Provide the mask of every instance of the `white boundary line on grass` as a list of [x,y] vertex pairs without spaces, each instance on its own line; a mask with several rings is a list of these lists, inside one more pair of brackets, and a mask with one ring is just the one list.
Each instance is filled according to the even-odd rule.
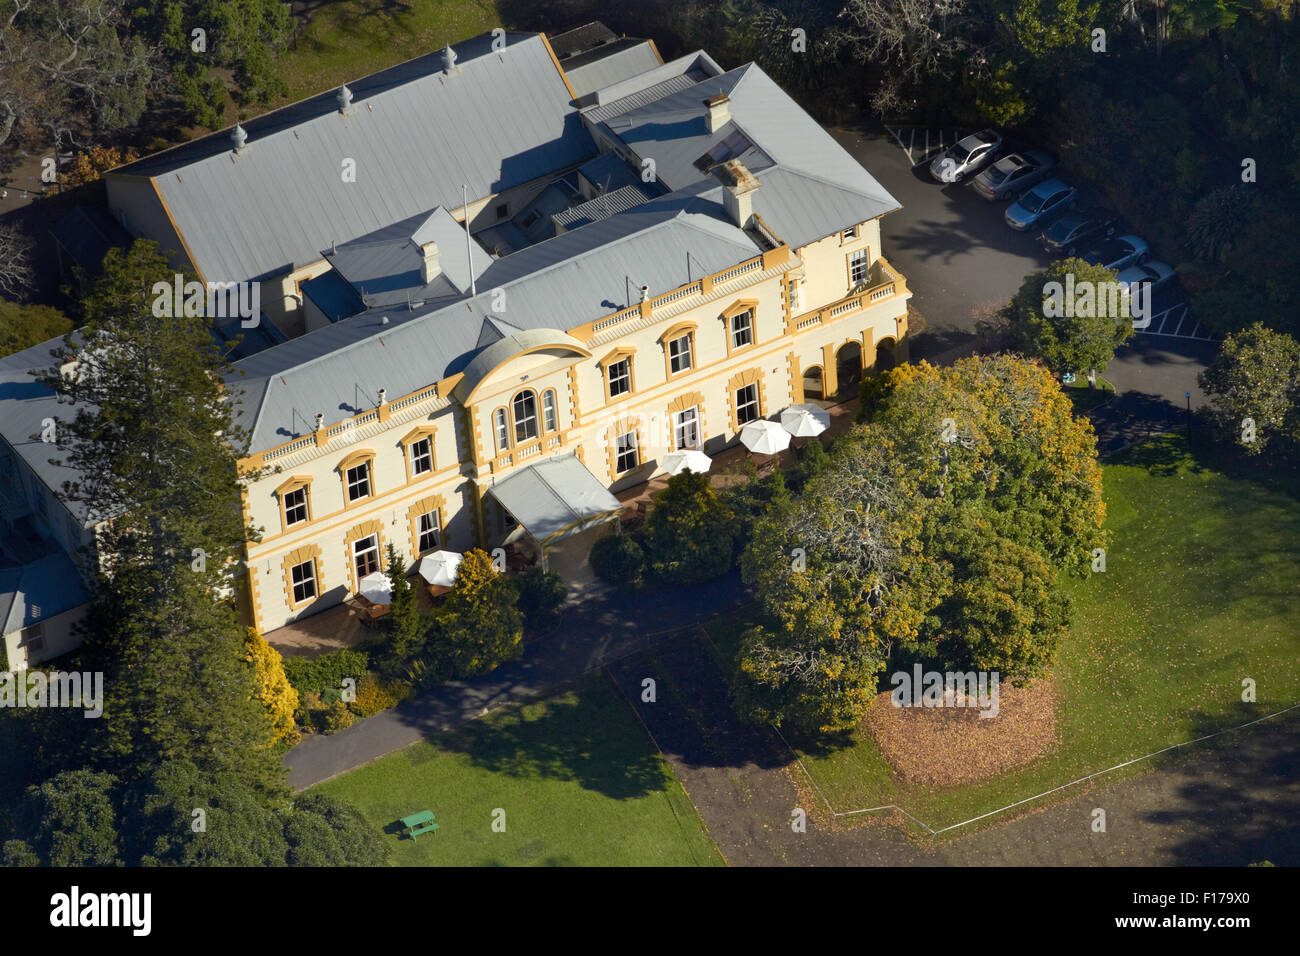
[[798,754],[776,727],[773,727],[794,756],[796,762],[816,791],[825,803],[833,818],[893,809],[914,821],[931,834],[936,835],[979,821],[1116,770],[1144,761],[1161,754],[1243,729],[1300,708],[1300,704],[1296,704],[1242,724],[1184,742],[1178,743],[1091,774],[1000,808],[937,830],[917,818],[898,805],[894,804],[841,812],[835,810],[803,763]]

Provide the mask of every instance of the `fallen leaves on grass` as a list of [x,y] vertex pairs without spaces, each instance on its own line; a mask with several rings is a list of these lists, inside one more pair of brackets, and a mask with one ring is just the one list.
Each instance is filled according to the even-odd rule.
[[975,783],[1026,763],[1054,749],[1057,745],[1054,690],[1051,680],[1039,680],[1019,689],[1004,683],[999,689],[999,709],[997,717],[980,719],[977,707],[895,707],[888,691],[878,695],[869,707],[863,723],[903,782],[911,785],[942,786]]

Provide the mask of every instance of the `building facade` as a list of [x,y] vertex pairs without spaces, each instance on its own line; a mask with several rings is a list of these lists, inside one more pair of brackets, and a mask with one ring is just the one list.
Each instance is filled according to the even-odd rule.
[[[909,289],[882,252],[880,220],[899,203],[753,63],[727,72],[701,51],[664,64],[648,42],[607,40],[607,59],[567,34],[555,46],[582,76],[576,87],[544,35],[508,34],[503,45],[483,36],[359,82],[108,174],[109,206],[127,231],[159,240],[179,268],[211,280],[259,283],[263,310],[234,349],[230,390],[249,441],[241,450],[243,512],[261,536],[247,545],[247,614],[264,633],[346,601],[367,573],[383,569],[389,544],[412,563],[432,551],[492,547],[517,535],[520,523],[491,494],[497,483],[559,456],[575,456],[603,499],[661,474],[664,455],[692,447],[712,454],[733,444],[746,422],[775,416],[788,405],[852,396],[859,378],[905,357]],[[37,402],[22,411],[28,423],[49,411]]]

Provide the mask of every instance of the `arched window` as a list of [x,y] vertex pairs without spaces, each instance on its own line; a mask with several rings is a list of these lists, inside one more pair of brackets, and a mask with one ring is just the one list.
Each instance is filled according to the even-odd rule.
[[519,392],[515,397],[512,404],[515,432],[515,439],[517,443],[534,439],[538,437],[538,427],[536,411],[536,398],[535,393],[529,390]]
[[554,391],[548,389],[543,394],[543,404],[544,426],[547,432],[555,431],[558,427],[558,422],[556,408],[556,397]]
[[497,451],[504,451],[509,447],[509,443],[507,419],[507,414],[504,408],[500,408],[495,411],[494,416],[494,423],[496,435]]

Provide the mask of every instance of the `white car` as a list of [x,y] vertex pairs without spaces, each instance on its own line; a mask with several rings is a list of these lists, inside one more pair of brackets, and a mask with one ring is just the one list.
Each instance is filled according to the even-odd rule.
[[944,183],[960,183],[967,177],[976,173],[995,157],[1002,143],[1001,135],[992,130],[984,130],[965,137],[935,158],[930,164],[929,171],[934,180]]
[[1134,288],[1137,284],[1146,283],[1149,292],[1153,293],[1169,284],[1175,278],[1175,269],[1163,261],[1149,260],[1138,265],[1127,268],[1119,272],[1116,280],[1121,284],[1129,287],[1130,293],[1138,291]]

